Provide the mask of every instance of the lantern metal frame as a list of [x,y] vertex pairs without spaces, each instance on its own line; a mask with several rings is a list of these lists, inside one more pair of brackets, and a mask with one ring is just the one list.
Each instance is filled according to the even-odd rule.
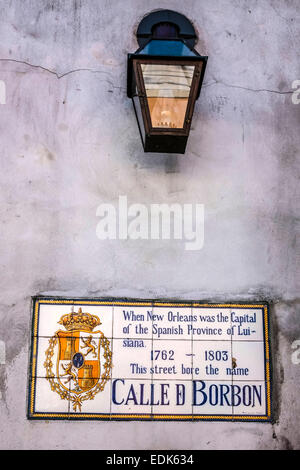
[[[145,152],[174,153],[184,153],[189,135],[195,103],[199,96],[204,77],[208,56],[201,56],[192,46],[195,42],[196,36],[194,29],[189,21],[184,16],[166,9],[148,15],[141,23],[138,29],[137,37],[141,47],[133,54],[128,54],[127,81],[127,96],[132,99],[141,138]],[[194,66],[193,74],[184,120],[183,128],[174,128],[156,127],[152,125],[145,85],[141,68],[141,64],[174,65],[187,65]],[[153,38],[153,27],[167,20],[168,23],[175,24],[179,32],[177,38]],[[158,50],[157,45],[164,46],[161,54],[150,54],[144,52],[150,49]],[[176,55],[166,54],[166,50],[173,53],[172,49],[180,49],[184,51],[183,55]],[[174,21],[183,18],[179,24]],[[137,97],[139,102],[134,102]]]

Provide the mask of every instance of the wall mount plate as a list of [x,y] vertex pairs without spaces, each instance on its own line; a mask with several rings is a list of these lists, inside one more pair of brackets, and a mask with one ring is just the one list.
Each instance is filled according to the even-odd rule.
[[197,37],[195,30],[191,22],[183,15],[174,11],[168,10],[159,10],[149,14],[143,18],[138,27],[136,35],[138,43],[140,47],[144,46],[152,35],[153,27],[161,23],[170,23],[176,25],[178,29],[178,37],[185,40],[185,41],[190,47],[194,47]]

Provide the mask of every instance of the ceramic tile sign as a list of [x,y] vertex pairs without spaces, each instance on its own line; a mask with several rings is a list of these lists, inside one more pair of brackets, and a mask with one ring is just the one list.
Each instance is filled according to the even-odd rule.
[[28,418],[33,419],[182,420],[269,421],[271,417],[271,385],[268,305],[264,303],[250,304],[208,304],[193,302],[147,301],[137,300],[102,300],[35,298],[33,303],[32,342],[29,379],[28,408]]

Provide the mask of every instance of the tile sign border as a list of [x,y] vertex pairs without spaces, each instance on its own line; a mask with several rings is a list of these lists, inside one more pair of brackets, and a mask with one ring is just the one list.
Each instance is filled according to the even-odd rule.
[[[210,303],[198,301],[156,300],[121,298],[101,298],[97,299],[85,298],[65,298],[37,296],[32,297],[32,321],[31,342],[28,379],[28,399],[27,418],[41,420],[114,420],[163,421],[228,421],[257,422],[268,422],[272,421],[272,377],[270,335],[269,303],[263,301],[254,303],[246,302],[242,302]],[[82,412],[77,414],[68,412],[39,412],[35,410],[36,388],[36,376],[35,372],[37,365],[39,330],[40,305],[70,305],[77,306],[75,304],[87,306],[106,306],[169,307],[176,307],[180,308],[185,307],[195,307],[216,309],[220,308],[237,309],[262,309],[263,327],[264,362],[265,402],[265,413],[261,415],[242,414],[238,415],[228,414],[229,415],[217,414],[189,414],[155,414],[149,413],[145,414],[141,413],[128,414],[108,413],[86,413]]]

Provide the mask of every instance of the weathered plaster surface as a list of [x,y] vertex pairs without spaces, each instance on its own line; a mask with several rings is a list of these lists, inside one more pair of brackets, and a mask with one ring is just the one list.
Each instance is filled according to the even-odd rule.
[[[5,449],[84,448],[278,449],[300,447],[299,406],[300,367],[291,361],[292,341],[300,338],[298,295],[299,227],[298,192],[300,133],[299,128],[300,106],[292,103],[292,81],[300,79],[298,66],[300,6],[298,0],[210,0],[167,1],[107,0],[13,0],[0,4],[0,79],[6,83],[6,105],[0,105],[1,158],[0,186],[1,260],[0,340],[6,343],[6,364],[0,364],[0,447]],[[211,300],[269,300],[271,304],[274,368],[275,424],[240,423],[34,422],[26,421],[27,368],[30,333],[31,296],[39,294],[70,296],[117,296]],[[134,32],[141,18],[150,11],[159,8],[173,9],[189,17],[199,33],[198,51],[209,56],[204,86],[196,108],[186,155],[143,154],[131,102],[126,98],[126,54],[137,49]],[[100,241],[96,236],[96,207],[105,201],[117,205],[119,195],[127,195],[129,203],[205,203],[205,240],[203,249],[197,252],[184,251],[184,240]]]

